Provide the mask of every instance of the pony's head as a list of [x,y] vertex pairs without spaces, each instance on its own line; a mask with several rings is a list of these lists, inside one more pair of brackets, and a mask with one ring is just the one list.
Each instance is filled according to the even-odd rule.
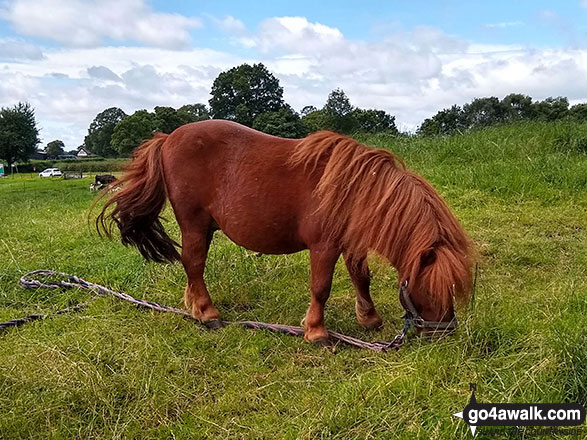
[[[403,208],[396,216],[397,227],[404,233],[394,235],[394,242],[386,247],[390,260],[398,270],[400,283],[404,285],[415,310],[423,321],[442,323],[452,322],[455,318],[454,306],[456,302],[465,303],[471,293],[472,281],[473,253],[471,243],[465,232],[444,201],[432,186],[420,176],[404,171],[404,179],[398,188],[404,188],[397,193],[400,199],[405,198]],[[434,330],[435,325],[423,325],[418,329],[425,333]],[[406,301],[399,297],[405,309]]]
[[423,252],[416,253],[413,259],[402,266],[399,271],[400,285],[400,301],[407,312],[415,318],[422,318],[414,324],[421,334],[440,333],[445,329],[452,329],[456,324],[454,307],[456,302],[464,303],[469,297],[471,292],[472,269],[472,260],[467,242],[457,247],[447,243],[435,243]]

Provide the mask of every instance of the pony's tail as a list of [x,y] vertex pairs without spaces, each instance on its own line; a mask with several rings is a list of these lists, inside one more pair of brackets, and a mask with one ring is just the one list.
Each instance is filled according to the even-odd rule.
[[[118,189],[106,202],[96,220],[96,225],[99,235],[102,230],[108,238],[112,238],[113,223],[120,229],[121,240],[124,245],[131,245],[136,247],[145,259],[158,262],[172,261],[180,261],[180,255],[176,248],[180,246],[166,234],[161,221],[160,214],[167,200],[166,190],[161,163],[161,148],[169,135],[159,133],[135,150],[132,161],[126,168],[122,177],[107,188],[94,204],[111,189]],[[111,206],[115,207],[109,212]]]

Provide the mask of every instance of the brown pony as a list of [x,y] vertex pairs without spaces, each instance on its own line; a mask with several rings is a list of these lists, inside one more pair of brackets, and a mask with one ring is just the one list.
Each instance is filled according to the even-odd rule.
[[[324,323],[324,306],[329,296],[335,264],[342,253],[356,292],[356,313],[359,324],[370,329],[383,325],[369,294],[370,275],[366,260],[368,251],[373,250],[386,258],[398,269],[400,283],[408,283],[409,300],[425,321],[450,322],[454,319],[453,299],[466,300],[470,293],[472,260],[470,241],[444,201],[427,181],[406,169],[402,161],[390,152],[361,145],[351,138],[327,131],[320,131],[300,140],[270,136],[229,121],[211,120],[182,126],[169,135],[157,134],[137,149],[123,176],[116,184],[123,187],[111,195],[97,219],[97,225],[111,238],[113,222],[119,228],[123,244],[136,246],[145,259],[162,262],[181,260],[188,278],[184,299],[193,316],[203,321],[219,320],[219,313],[212,302],[203,278],[206,257],[214,232],[220,229],[234,242],[250,250],[268,254],[284,254],[309,249],[311,269],[311,302],[305,318],[305,339],[311,341],[325,341],[329,337]],[[168,197],[182,233],[181,256],[175,242],[166,234],[159,217]]]

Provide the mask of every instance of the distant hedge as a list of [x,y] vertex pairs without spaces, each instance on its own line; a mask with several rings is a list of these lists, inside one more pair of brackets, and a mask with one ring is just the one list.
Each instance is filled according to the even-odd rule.
[[26,163],[18,164],[18,172],[23,173],[27,173],[40,172],[47,168],[58,168],[62,171],[73,171],[85,173],[102,172],[112,172],[121,171],[129,159],[113,159],[96,158],[92,159],[77,159],[55,160],[33,160]]
[[121,171],[126,163],[128,162],[128,159],[107,159],[100,161],[90,161],[66,163],[55,165],[62,171],[94,172],[110,172]]
[[36,172],[40,172],[47,168],[54,167],[55,161],[37,160],[24,163],[20,163],[16,165],[18,172],[23,173],[30,173],[35,172],[32,168],[36,168]]
[[108,159],[101,157],[86,157],[88,158],[62,159],[58,160],[55,162],[62,163],[74,163],[91,162],[95,162],[104,161]]

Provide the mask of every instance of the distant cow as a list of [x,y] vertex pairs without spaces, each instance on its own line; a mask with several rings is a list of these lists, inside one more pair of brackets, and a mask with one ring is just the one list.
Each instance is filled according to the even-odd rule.
[[115,176],[109,174],[106,174],[102,175],[96,175],[95,178],[95,184],[100,185],[107,185],[115,181],[116,180]]
[[96,175],[95,178],[95,183],[90,184],[90,191],[99,190],[104,188],[108,185],[112,183],[116,180],[115,176],[109,174],[105,174],[103,175]]

